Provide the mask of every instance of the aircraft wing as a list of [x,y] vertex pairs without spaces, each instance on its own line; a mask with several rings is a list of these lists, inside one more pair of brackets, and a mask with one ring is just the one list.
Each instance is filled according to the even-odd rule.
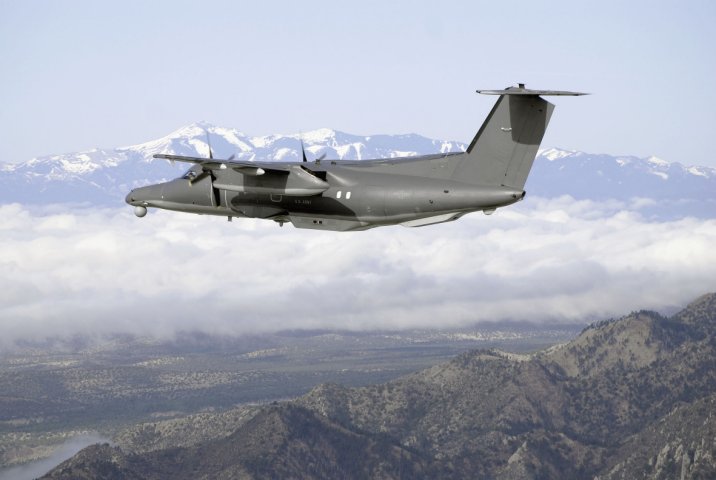
[[204,170],[223,170],[230,168],[238,172],[249,175],[258,176],[269,172],[273,173],[286,174],[291,173],[288,167],[280,165],[272,165],[268,166],[264,164],[259,165],[254,162],[229,160],[219,160],[210,158],[185,156],[166,154],[155,154],[152,158],[164,159],[172,161],[178,161],[192,163],[201,165]]
[[258,164],[253,162],[243,162],[239,161],[165,154],[156,154],[152,157],[163,159],[186,162],[201,165],[203,172],[189,182],[193,183],[205,177],[213,170],[224,170],[231,169],[249,177],[260,177],[234,184],[230,182],[213,181],[213,186],[217,188],[230,191],[282,195],[307,196],[317,195],[327,190],[330,186],[326,181],[318,177],[310,170],[302,165],[288,165],[274,164],[266,162]]

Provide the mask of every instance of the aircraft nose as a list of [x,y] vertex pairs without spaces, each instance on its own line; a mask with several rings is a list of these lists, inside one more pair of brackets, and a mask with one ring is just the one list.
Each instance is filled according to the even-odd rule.
[[134,206],[147,205],[162,198],[162,185],[150,185],[148,186],[135,188],[129,192],[125,199],[126,203]]

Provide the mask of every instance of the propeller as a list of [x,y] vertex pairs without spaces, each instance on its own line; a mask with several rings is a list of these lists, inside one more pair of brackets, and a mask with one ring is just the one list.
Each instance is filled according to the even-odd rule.
[[302,159],[303,163],[307,163],[307,159],[304,146],[303,140],[301,138],[300,143],[301,143]]
[[[304,146],[304,143],[302,139],[300,141],[301,144],[302,160],[303,163],[307,163],[307,158]],[[328,152],[325,152],[314,160],[316,161],[314,162],[318,163],[326,157],[327,153]]]
[[[214,202],[214,206],[219,207],[220,205],[220,190],[214,187],[214,182],[216,179],[216,177],[212,170],[207,168],[203,168],[201,172],[189,180],[190,186],[202,180],[207,177],[210,177],[210,181],[213,198]],[[214,159],[210,141],[210,135],[207,129],[206,132],[207,143],[209,150],[209,159],[212,160]],[[232,154],[228,161],[233,160],[236,154]]]
[[221,193],[219,189],[214,187],[214,181],[216,180],[216,176],[214,175],[213,171],[210,172],[211,188],[215,207],[221,207],[220,194]]
[[[216,176],[214,175],[213,170],[208,170],[209,174],[211,183],[211,188],[213,196],[214,204],[215,207],[219,207],[221,205],[220,200],[220,190],[214,187],[214,181],[216,180]],[[210,135],[208,130],[206,130],[207,142],[209,149],[209,158],[213,160],[213,154],[210,142]]]

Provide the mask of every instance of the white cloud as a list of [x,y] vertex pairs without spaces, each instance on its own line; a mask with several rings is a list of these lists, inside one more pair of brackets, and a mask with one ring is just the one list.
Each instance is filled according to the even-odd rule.
[[659,223],[647,221],[622,203],[600,203],[563,198],[546,200],[535,198],[487,217],[476,213],[453,223],[416,229],[390,227],[355,233],[317,232],[278,226],[272,222],[244,219],[229,223],[221,218],[153,211],[143,219],[134,218],[130,209],[96,210],[31,209],[17,204],[0,206],[0,333],[2,340],[41,339],[46,336],[122,332],[168,336],[180,330],[195,329],[214,334],[303,327],[358,328],[452,326],[482,320],[588,320],[623,314],[639,308],[661,309],[681,305],[704,292],[716,290],[716,220],[685,219]]

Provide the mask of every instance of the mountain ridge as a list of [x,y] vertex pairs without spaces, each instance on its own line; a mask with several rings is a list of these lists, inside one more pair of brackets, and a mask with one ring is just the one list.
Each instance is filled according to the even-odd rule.
[[[325,128],[300,133],[249,136],[236,129],[216,126],[206,122],[197,122],[180,128],[161,138],[134,145],[39,157],[18,164],[4,164],[0,169],[0,203],[84,203],[117,207],[123,204],[123,198],[131,188],[176,178],[187,166],[152,160],[152,155],[159,153],[196,156],[209,156],[208,133],[215,158],[227,158],[231,156],[246,161],[300,161],[300,141],[304,142],[309,161],[325,154],[332,159],[361,160],[464,151],[467,144],[459,141],[431,139],[417,134],[387,135],[382,134],[362,136]],[[569,195],[576,199],[634,201],[649,216],[674,217],[692,215],[711,219],[716,211],[716,168],[701,166],[688,166],[652,157],[643,158],[625,155],[594,154],[551,147],[540,150],[527,185],[528,194],[548,198]]]
[[[241,478],[330,478],[338,473],[343,478],[485,478],[508,479],[565,478],[675,478],[712,478],[716,471],[716,418],[711,408],[716,397],[716,293],[698,298],[671,318],[647,311],[634,312],[620,319],[592,324],[570,343],[521,357],[492,349],[468,351],[448,362],[386,383],[354,388],[325,383],[295,400],[215,414],[236,416],[243,411],[243,421],[230,435],[222,428],[208,441],[204,430],[194,443],[185,438],[181,448],[166,447],[153,436],[145,437],[140,433],[175,420],[139,425],[118,436],[116,446],[93,446],[52,470],[45,478],[89,478],[103,469],[120,468],[133,479],[218,477],[240,473]],[[298,457],[310,459],[304,463],[294,461]],[[188,431],[186,424],[177,431]]]

